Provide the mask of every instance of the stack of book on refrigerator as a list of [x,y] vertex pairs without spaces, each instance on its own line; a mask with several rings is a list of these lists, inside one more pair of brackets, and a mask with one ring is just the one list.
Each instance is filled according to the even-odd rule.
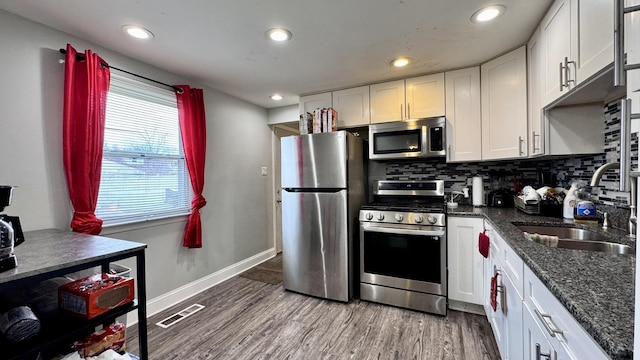
[[299,126],[301,136],[302,135],[326,132],[334,132],[337,130],[338,114],[336,110],[332,108],[318,108],[311,112],[307,112],[300,115]]

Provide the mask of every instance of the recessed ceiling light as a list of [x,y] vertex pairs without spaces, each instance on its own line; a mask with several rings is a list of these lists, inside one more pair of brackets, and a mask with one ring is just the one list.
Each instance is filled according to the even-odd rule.
[[502,5],[493,5],[491,6],[485,7],[476,11],[471,17],[471,21],[475,23],[480,23],[489,21],[494,19],[499,16],[504,12],[506,8]]
[[275,101],[279,101],[283,99],[283,96],[279,94],[273,94],[269,96],[271,97],[270,98]]
[[122,30],[131,36],[140,39],[150,39],[154,38],[154,36],[152,32],[146,29],[139,26],[131,25],[124,25],[123,27],[122,25]]
[[400,58],[394,59],[391,63],[392,66],[397,67],[403,67],[407,65],[411,62],[411,58],[401,57]]
[[274,28],[269,30],[266,33],[268,37],[274,41],[279,42],[283,42],[291,39],[293,34],[289,31],[285,29],[281,28]]

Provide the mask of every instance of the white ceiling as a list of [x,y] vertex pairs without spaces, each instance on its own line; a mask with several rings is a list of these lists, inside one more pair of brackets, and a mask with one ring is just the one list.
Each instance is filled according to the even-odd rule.
[[[0,0],[0,8],[205,84],[211,87],[266,108],[295,104],[299,95],[354,86],[480,64],[525,43],[553,0],[214,0],[120,0],[98,1],[74,0]],[[469,18],[477,9],[490,4],[503,4],[507,11],[492,24],[473,24]],[[138,24],[155,33],[154,40],[144,42],[125,36],[120,29],[123,24]],[[292,41],[277,45],[267,39],[265,32],[272,27],[285,27],[293,33]],[[388,63],[397,56],[407,56],[415,61],[404,69],[393,69]],[[276,103],[267,97],[276,91],[286,98]]]

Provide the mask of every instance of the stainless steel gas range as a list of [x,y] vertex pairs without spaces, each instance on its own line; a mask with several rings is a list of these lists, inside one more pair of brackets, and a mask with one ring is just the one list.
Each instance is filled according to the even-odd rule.
[[360,299],[381,303],[437,314],[446,315],[447,309],[447,264],[446,215],[444,195],[444,181],[440,180],[430,181],[375,181],[372,191],[375,201],[362,207],[359,214],[360,228]]

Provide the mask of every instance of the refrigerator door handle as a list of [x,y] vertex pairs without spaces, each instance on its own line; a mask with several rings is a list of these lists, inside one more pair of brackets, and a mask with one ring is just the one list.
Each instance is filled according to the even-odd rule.
[[284,191],[292,193],[337,193],[347,189],[337,188],[283,188],[283,192]]

